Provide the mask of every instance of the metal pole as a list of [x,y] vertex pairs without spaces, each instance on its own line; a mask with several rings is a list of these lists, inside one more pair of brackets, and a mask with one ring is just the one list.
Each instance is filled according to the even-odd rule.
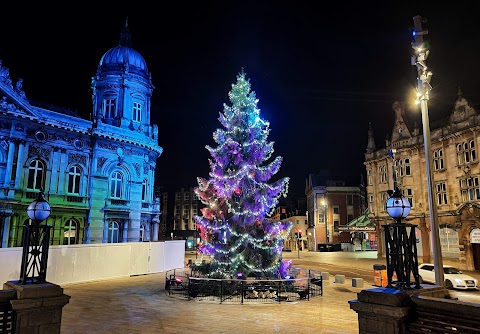
[[423,30],[422,25],[423,20],[421,16],[414,16],[414,31],[415,43],[411,46],[416,50],[416,54],[413,59],[412,64],[416,65],[418,74],[418,92],[422,116],[424,140],[424,148],[426,164],[426,171],[428,191],[428,203],[430,211],[431,246],[434,258],[435,276],[435,284],[445,288],[444,280],[443,263],[439,233],[439,229],[437,207],[434,198],[434,179],[431,171],[433,168],[433,162],[431,158],[431,144],[428,107],[429,91],[432,89],[429,83],[432,73],[427,71],[427,67],[425,62],[429,52],[428,48],[423,41],[423,36],[429,33]]

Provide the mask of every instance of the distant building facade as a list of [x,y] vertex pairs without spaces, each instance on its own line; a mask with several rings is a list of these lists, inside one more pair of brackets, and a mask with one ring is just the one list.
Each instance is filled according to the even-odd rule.
[[29,100],[22,88],[22,79],[18,79],[14,86],[7,67],[0,62],[0,247],[17,247],[22,245],[23,225],[30,223],[25,210],[42,189],[53,210],[47,222],[52,227],[51,244],[58,245],[65,244],[133,242],[158,239],[160,204],[153,191],[156,163],[163,150],[158,144],[158,126],[150,123],[150,101],[154,87],[144,58],[131,47],[131,37],[126,24],[119,45],[108,50],[101,59],[96,73],[91,82],[93,107],[92,120],[86,120],[67,110],[54,107],[46,107]]
[[[480,270],[480,169],[477,151],[480,141],[480,117],[474,107],[459,90],[457,99],[454,103],[450,114],[447,118],[431,122],[431,156],[433,160],[434,200],[437,210],[442,257],[458,258],[466,270]],[[385,203],[389,196],[387,191],[393,188],[393,175],[396,175],[396,181],[399,188],[411,204],[411,210],[405,221],[416,225],[417,252],[423,258],[423,262],[433,261],[430,245],[430,210],[428,202],[428,187],[426,177],[426,167],[423,138],[417,123],[411,124],[405,110],[398,101],[393,104],[395,118],[391,138],[387,139],[385,147],[377,150],[373,136],[373,131],[370,125],[365,161],[367,177],[367,198],[370,219],[376,222],[379,255],[384,255],[385,247],[383,225],[392,222],[385,209]]]
[[[365,192],[363,186],[347,186],[345,181],[332,179],[327,171],[316,174],[311,174],[307,177],[305,192],[307,200],[308,226],[309,249],[324,250],[329,247],[329,244],[338,244],[351,242],[351,232],[348,227],[348,224],[363,213],[365,208]],[[375,238],[375,233],[370,237]]]
[[189,249],[195,249],[198,242],[198,237],[196,225],[193,216],[201,214],[200,209],[202,204],[193,187],[189,188],[181,188],[175,191],[174,195],[173,218],[173,238],[186,240],[186,247]]

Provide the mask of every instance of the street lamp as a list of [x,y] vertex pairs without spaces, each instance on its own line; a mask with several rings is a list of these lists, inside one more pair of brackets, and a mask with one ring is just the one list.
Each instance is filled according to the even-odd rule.
[[417,15],[413,18],[414,26],[412,48],[416,51],[411,60],[411,64],[417,67],[417,92],[418,102],[421,108],[424,142],[424,149],[426,165],[426,176],[428,188],[428,201],[430,213],[431,243],[434,259],[435,277],[435,283],[441,287],[445,287],[443,270],[438,270],[443,267],[443,262],[441,250],[437,209],[434,198],[435,194],[434,183],[434,178],[431,172],[433,168],[433,162],[431,158],[431,143],[428,110],[429,91],[433,88],[430,84],[432,73],[428,68],[426,64],[426,60],[430,52],[428,43],[424,43],[423,36],[428,34],[428,30],[423,30],[422,26],[423,18]]
[[22,260],[20,278],[20,284],[25,284],[46,283],[46,276],[51,226],[39,224],[48,218],[51,212],[51,208],[44,196],[43,188],[39,193],[37,199],[30,203],[27,209],[27,213],[32,223],[24,225]]
[[[416,244],[415,225],[411,224],[402,223],[402,220],[407,217],[410,212],[411,205],[407,198],[404,197],[394,181],[395,186],[394,190],[387,191],[390,196],[385,203],[386,212],[395,220],[395,223],[384,225],[385,238],[386,244],[387,278],[388,282],[387,287],[391,288],[395,283],[395,287],[403,289],[410,289],[412,284],[410,280],[412,274],[415,281],[415,288],[420,288],[418,269],[418,262]],[[394,272],[396,276],[396,281],[393,281]]]

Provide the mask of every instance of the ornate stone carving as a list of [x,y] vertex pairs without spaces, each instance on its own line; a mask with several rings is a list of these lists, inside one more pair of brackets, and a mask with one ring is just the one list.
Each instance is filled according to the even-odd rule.
[[86,164],[86,156],[78,154],[74,153],[76,154],[69,154],[68,158],[68,162],[69,164],[74,163],[81,164],[85,166]]
[[140,177],[140,164],[136,163],[133,163],[133,165],[137,174],[138,177]]
[[37,156],[46,159],[44,160],[49,160],[50,155],[51,151],[50,149],[35,147],[37,146],[29,146],[28,153],[29,151],[29,157],[33,157]]
[[107,160],[107,158],[103,157],[99,157],[97,161],[97,169],[101,169]]

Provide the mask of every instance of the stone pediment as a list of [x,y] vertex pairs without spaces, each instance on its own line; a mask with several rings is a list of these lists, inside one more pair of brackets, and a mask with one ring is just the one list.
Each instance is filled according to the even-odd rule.
[[11,116],[34,119],[39,117],[32,109],[22,88],[23,79],[19,78],[16,82],[14,88],[9,73],[9,69],[2,65],[2,62],[0,58],[0,112]]
[[449,120],[451,124],[459,124],[466,121],[472,117],[477,115],[476,109],[472,107],[466,98],[463,97],[460,89],[459,88],[458,97],[454,104],[452,112]]
[[394,126],[392,131],[391,142],[393,143],[402,140],[408,139],[412,137],[412,136],[405,122],[405,111],[401,104],[397,101],[393,103],[392,109],[395,113],[395,121]]

